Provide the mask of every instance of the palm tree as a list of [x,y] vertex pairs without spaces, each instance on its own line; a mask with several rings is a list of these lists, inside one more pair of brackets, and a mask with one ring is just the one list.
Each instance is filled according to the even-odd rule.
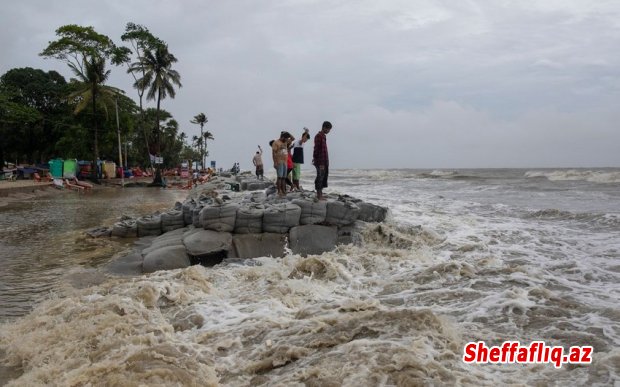
[[[192,123],[201,125],[200,126],[200,138],[202,139],[204,134],[203,135],[203,131],[204,125],[209,121],[204,113],[199,113],[199,114],[195,116],[193,120],[189,121]],[[206,167],[204,165],[205,161],[205,154],[202,146],[204,143],[202,140],[200,149],[201,160],[203,169]]]
[[[174,98],[176,94],[174,86],[182,87],[180,80],[180,75],[177,71],[172,69],[172,64],[177,62],[176,57],[169,52],[166,44],[160,43],[150,50],[144,50],[143,55],[139,58],[138,62],[132,64],[130,68],[131,72],[143,72],[143,77],[138,79],[133,85],[140,90],[148,89],[147,94],[147,100],[157,100],[156,119],[154,129],[156,136],[156,146],[155,150],[157,154],[161,154],[160,128],[160,123],[159,114],[161,106],[161,100],[167,97]],[[161,180],[160,170],[158,167],[154,183],[159,183]]]
[[[207,131],[202,134],[203,141],[205,152],[205,156],[208,155],[207,146],[207,140],[214,140],[214,138],[211,132]],[[206,160],[204,160],[203,163],[203,168],[206,168],[204,164],[205,161],[206,163]]]
[[[159,133],[159,112],[161,108],[161,100],[167,97],[173,98],[177,95],[174,86],[182,87],[180,80],[180,74],[171,68],[172,64],[178,62],[175,56],[169,53],[167,45],[162,43],[158,45],[152,50],[145,50],[143,56],[139,58],[138,62],[132,64],[131,71],[144,71],[143,76],[134,83],[136,87],[143,90],[148,88],[147,96],[147,100],[157,100],[157,110],[155,126],[155,130]],[[160,152],[159,135],[158,133],[157,140],[157,151]]]
[[199,136],[194,135],[192,138],[192,145],[196,148],[198,148],[198,152],[202,158],[202,152],[203,138]]
[[105,85],[111,71],[105,69],[106,62],[105,59],[99,56],[92,56],[83,60],[84,70],[70,62],[69,66],[78,79],[74,84],[78,88],[69,95],[69,99],[77,101],[74,111],[76,115],[85,109],[90,105],[92,108],[92,114],[94,133],[94,157],[95,165],[99,157],[98,142],[98,130],[97,107],[100,106],[104,109],[107,116],[107,106],[114,104],[114,99],[124,91],[117,88]]

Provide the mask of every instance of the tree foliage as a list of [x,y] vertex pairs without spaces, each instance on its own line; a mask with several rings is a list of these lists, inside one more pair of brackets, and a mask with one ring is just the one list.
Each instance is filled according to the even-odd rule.
[[[168,50],[168,46],[143,26],[129,22],[121,39],[132,48],[116,46],[110,38],[95,31],[93,27],[66,25],[56,29],[57,39],[51,42],[39,55],[64,61],[70,70],[72,77],[68,82],[59,72],[28,68],[13,68],[0,77],[0,170],[5,164],[5,160],[33,163],[45,162],[54,157],[86,159],[91,156],[116,159],[118,144],[115,118],[110,110],[117,104],[123,144],[127,150],[130,165],[149,165],[148,144],[156,144],[149,149],[164,156],[165,166],[173,166],[185,159],[196,159],[201,156],[186,143],[187,137],[171,114],[161,108],[161,101],[168,97],[174,98],[177,88],[181,87],[180,74],[171,67],[178,61]],[[138,91],[139,105],[122,90],[107,84],[111,72],[110,65],[127,64],[129,73],[134,77],[134,86]],[[156,108],[143,108],[143,97],[156,102]],[[147,129],[146,122],[153,123]]]
[[84,86],[70,96],[78,100],[75,110],[76,115],[84,110],[87,105],[92,106],[92,114],[91,118],[93,128],[94,160],[99,159],[99,129],[100,123],[96,108],[103,103],[97,99],[109,96],[113,89],[104,87],[110,72],[105,70],[107,59],[116,64],[124,63],[128,60],[129,50],[123,47],[117,47],[110,38],[95,31],[93,27],[85,27],[72,24],[63,26],[56,30],[56,34],[60,39],[50,42],[47,48],[40,53],[42,57],[59,59],[65,62]]

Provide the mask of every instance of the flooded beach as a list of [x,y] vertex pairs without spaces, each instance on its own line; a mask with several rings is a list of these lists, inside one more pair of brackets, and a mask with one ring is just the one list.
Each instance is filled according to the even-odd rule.
[[112,240],[108,239],[102,240],[93,239],[84,234],[86,230],[104,225],[111,225],[122,215],[138,216],[169,208],[178,200],[184,200],[187,192],[149,188],[127,188],[123,190],[112,188],[101,188],[87,194],[79,194],[75,192],[52,192],[42,196],[22,194],[25,199],[13,199],[6,205],[0,207],[0,298],[0,319],[5,321],[25,314],[31,310],[35,302],[64,286],[62,279],[72,272],[95,268],[109,261],[113,255],[130,248],[130,242],[120,239]]

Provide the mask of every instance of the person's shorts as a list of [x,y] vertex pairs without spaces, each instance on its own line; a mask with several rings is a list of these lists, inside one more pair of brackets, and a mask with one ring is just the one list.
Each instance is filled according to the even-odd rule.
[[300,180],[301,172],[301,164],[297,163],[294,164],[293,173],[293,180]]
[[278,179],[279,178],[285,178],[287,174],[287,166],[285,162],[283,163],[281,163],[277,164],[276,169]]
[[260,166],[256,166],[256,175],[263,175],[264,171],[263,170],[263,165],[258,165]]

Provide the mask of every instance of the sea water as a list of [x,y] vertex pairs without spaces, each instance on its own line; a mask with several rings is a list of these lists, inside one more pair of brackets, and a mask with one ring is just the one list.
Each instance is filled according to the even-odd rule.
[[[107,276],[105,281],[85,289],[68,288],[39,303],[29,314],[9,321],[0,328],[0,348],[12,368],[14,385],[156,384],[175,385],[415,385],[490,385],[503,384],[614,385],[620,378],[620,169],[542,170],[332,170],[328,192],[346,194],[392,209],[388,223],[367,225],[363,232],[364,246],[341,246],[332,252],[306,258],[290,253],[280,260],[267,257],[208,268],[200,266],[132,278]],[[484,341],[488,346],[516,340],[525,345],[534,340],[565,347],[587,345],[595,347],[591,365],[566,365],[558,369],[549,364],[464,365],[463,348],[468,341]],[[310,189],[313,173],[307,172],[301,183]]]

